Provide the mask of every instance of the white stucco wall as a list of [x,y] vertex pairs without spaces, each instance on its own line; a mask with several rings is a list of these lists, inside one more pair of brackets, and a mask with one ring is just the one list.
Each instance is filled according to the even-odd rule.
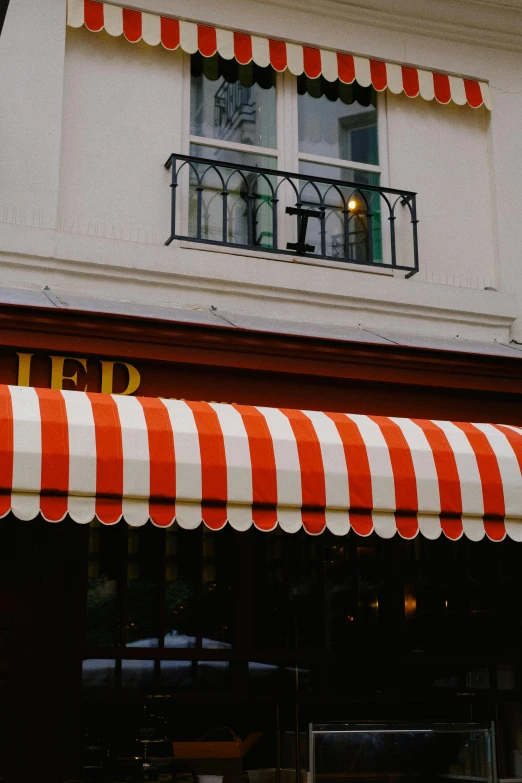
[[181,52],[167,52],[161,47],[150,47],[145,44],[131,45],[123,38],[113,38],[105,33],[94,35],[83,29],[69,29],[67,36],[63,136],[59,209],[60,227],[65,231],[162,244],[168,236],[170,210],[168,180],[163,164],[170,153],[181,146]]
[[489,285],[496,287],[487,149],[488,111],[453,105],[443,106],[434,101],[430,102],[389,94],[387,100],[390,186],[401,187],[418,192],[420,278],[430,281],[482,289]]
[[[487,58],[482,47],[472,41],[460,43],[413,33],[411,18],[403,31],[335,18],[331,4],[318,14],[273,4],[233,0],[218,9],[210,0],[203,0],[193,12],[199,20],[491,79],[494,113],[387,94],[387,172],[389,185],[418,191],[421,274],[410,280],[331,266],[320,267],[257,256],[162,244],[169,233],[169,177],[161,166],[169,152],[182,149],[182,54],[82,30],[65,30],[65,0],[12,0],[0,46],[0,68],[9,75],[0,86],[0,101],[16,110],[0,115],[2,181],[0,185],[0,269],[4,284],[38,288],[46,284],[65,292],[84,292],[87,279],[98,295],[167,305],[214,306],[276,317],[382,327],[473,339],[504,340],[522,335],[516,321],[522,316],[522,268],[519,249],[522,242],[522,150],[519,131],[522,114],[522,70],[519,53],[492,50]],[[189,12],[182,0],[129,0],[126,5],[182,16]],[[33,217],[44,209],[46,218]]]
[[0,41],[0,216],[5,221],[54,228],[56,224],[61,144],[66,9],[64,2],[36,2],[32,0],[15,0],[8,9]]

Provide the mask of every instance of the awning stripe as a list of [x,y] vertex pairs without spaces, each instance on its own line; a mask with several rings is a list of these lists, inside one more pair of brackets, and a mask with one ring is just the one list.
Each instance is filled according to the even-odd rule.
[[96,516],[106,524],[112,524],[117,522],[121,519],[123,511],[122,503],[124,486],[123,475],[123,467],[124,461],[123,450],[122,427],[115,398],[111,395],[104,395],[87,393],[92,406],[96,447]]
[[281,72],[288,68],[295,76],[304,73],[312,79],[322,75],[331,82],[338,78],[349,85],[356,79],[363,86],[373,85],[378,92],[387,88],[394,93],[403,93],[412,98],[419,96],[445,104],[452,101],[460,105],[466,102],[475,109],[482,105],[491,110],[489,88],[486,82],[379,60],[303,45],[186,21],[157,16],[159,24],[153,24],[155,15],[96,0],[68,0],[67,24],[72,27],[85,26],[94,33],[104,29],[112,36],[124,35],[133,44],[143,39],[149,45],[162,45],[170,51],[180,47],[189,54],[199,51],[205,57],[213,56],[217,51],[226,59],[235,58],[241,65],[253,61],[263,68],[270,63],[275,70]]
[[44,516],[51,521],[60,521],[66,516],[68,507],[67,500],[69,489],[69,447],[68,426],[65,402],[59,391],[47,389],[36,389],[40,408],[42,460],[41,473],[41,509]]
[[179,23],[177,20],[169,18],[161,17],[161,37],[160,39],[163,46],[168,50],[176,50],[180,44],[180,30]]
[[474,453],[481,480],[483,499],[483,510],[484,516],[489,517],[499,516],[504,517],[505,513],[503,485],[496,455],[486,436],[476,427],[472,424],[466,423],[455,424],[466,434]]
[[14,458],[13,431],[13,414],[11,398],[9,391],[6,386],[0,386],[0,487],[2,490],[0,494],[0,517],[9,512],[11,505],[11,490],[13,483],[13,464]]
[[202,498],[202,509],[207,526],[216,530],[221,528],[226,524],[227,518],[226,507],[228,495],[227,466],[225,451],[224,438],[216,411],[208,403],[189,402],[185,403],[193,413],[199,440],[201,456]]
[[234,405],[234,407],[241,415],[248,442],[252,482],[252,499],[253,503],[252,516],[254,525],[262,530],[272,530],[277,524],[277,475],[275,457],[273,444],[265,418],[255,407]]
[[325,474],[319,436],[309,418],[302,411],[283,409],[282,411],[287,417],[291,425],[296,442],[299,459],[302,488],[302,509],[303,523],[308,532],[315,534],[322,532],[326,525],[325,511],[326,507],[326,497]]
[[174,438],[167,409],[159,399],[149,398],[138,398],[142,407],[146,425],[150,471],[149,515],[155,525],[160,527],[169,525],[175,514],[176,480],[176,475],[174,445]]
[[254,525],[262,531],[272,530],[277,524],[290,533],[303,528],[314,536],[327,529],[340,536],[351,530],[360,535],[399,536],[409,539],[421,534],[432,539],[443,534],[454,541],[464,535],[473,540],[522,539],[522,429],[509,425],[475,424],[247,406],[0,386],[0,515],[12,512],[21,519],[32,519],[40,513],[49,521],[58,522],[68,514],[77,522],[87,523],[96,516],[103,524],[114,524],[123,517],[133,527],[149,521],[162,528],[177,522],[183,528],[195,528],[203,522],[216,531],[228,523],[239,531]]

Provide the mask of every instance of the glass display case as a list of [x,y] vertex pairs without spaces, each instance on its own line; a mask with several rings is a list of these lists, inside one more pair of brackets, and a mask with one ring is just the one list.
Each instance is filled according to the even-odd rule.
[[449,781],[470,781],[474,783],[496,783],[497,777],[493,750],[492,727],[473,724],[353,724],[331,723],[327,724],[309,724],[309,735],[311,783],[400,783],[405,780],[414,783],[445,783]]

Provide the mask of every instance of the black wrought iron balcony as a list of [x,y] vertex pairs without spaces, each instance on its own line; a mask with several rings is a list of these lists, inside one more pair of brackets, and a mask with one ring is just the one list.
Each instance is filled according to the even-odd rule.
[[[166,244],[180,240],[304,257],[402,270],[408,278],[418,271],[416,192],[384,187],[371,182],[373,175],[364,171],[356,172],[358,182],[299,173],[292,173],[187,155],[173,154],[164,165],[172,171],[171,232]],[[335,168],[342,173],[346,170]]]

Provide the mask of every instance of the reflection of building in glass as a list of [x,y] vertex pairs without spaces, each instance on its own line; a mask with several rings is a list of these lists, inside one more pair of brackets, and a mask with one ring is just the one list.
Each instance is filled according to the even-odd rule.
[[239,135],[243,143],[249,143],[244,136],[251,135],[252,128],[256,121],[256,106],[251,95],[251,89],[242,85],[239,81],[232,83],[223,80],[215,94],[214,103],[214,127],[215,137],[226,140]]

